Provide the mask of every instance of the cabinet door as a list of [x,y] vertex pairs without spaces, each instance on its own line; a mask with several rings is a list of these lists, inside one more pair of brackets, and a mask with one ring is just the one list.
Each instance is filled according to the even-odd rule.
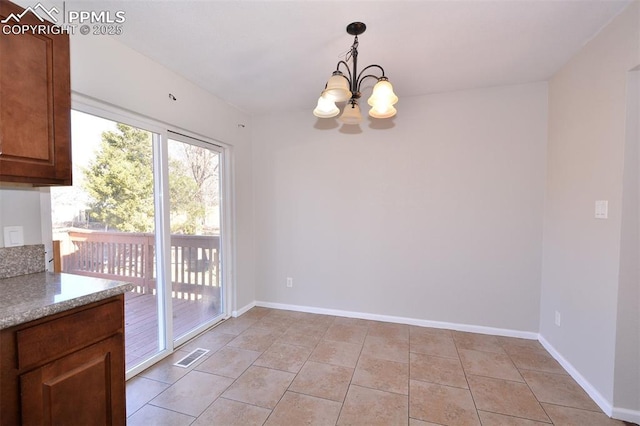
[[20,376],[22,419],[24,425],[124,425],[126,417],[125,399],[124,354],[122,333],[55,361],[40,368]]
[[[30,32],[6,34],[4,30],[0,42],[0,180],[5,181],[48,184],[71,184],[70,117],[70,77],[69,36],[65,34],[49,34],[45,31],[35,34]],[[0,27],[30,25],[53,27],[49,22],[41,22],[32,12],[19,17],[19,24],[15,19],[11,19]],[[24,9],[6,0],[0,0],[0,21],[13,14],[18,17]]]

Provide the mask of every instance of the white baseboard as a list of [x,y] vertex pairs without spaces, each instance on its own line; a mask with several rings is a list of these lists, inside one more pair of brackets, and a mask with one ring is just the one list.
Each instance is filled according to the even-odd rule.
[[613,407],[613,413],[612,417],[617,419],[633,423],[640,424],[640,411],[631,410],[622,408]]
[[241,308],[237,310],[232,311],[231,315],[235,318],[245,313],[252,308],[256,306],[256,302],[255,301],[253,302],[248,304]]
[[612,418],[613,414],[613,406],[583,375],[567,360],[540,334],[539,339],[540,342],[545,348],[561,365],[569,374],[583,389],[602,410],[607,415]]
[[561,365],[594,401],[606,415],[615,419],[640,424],[640,411],[616,407],[609,401],[567,360],[540,334],[539,341],[545,348]]
[[538,340],[538,333],[523,331],[482,326],[454,323],[427,320],[377,314],[365,313],[332,309],[269,302],[261,301],[256,301],[255,306],[294,311],[337,316],[387,322],[427,327],[446,329],[484,334],[496,335],[508,337],[514,337],[534,340]]

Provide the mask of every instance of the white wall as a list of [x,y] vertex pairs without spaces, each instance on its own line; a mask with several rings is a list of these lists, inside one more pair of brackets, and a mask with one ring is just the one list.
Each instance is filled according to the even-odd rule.
[[615,406],[640,411],[640,245],[640,175],[638,169],[640,162],[640,151],[638,146],[640,139],[640,71],[630,72],[627,84],[627,105],[623,179],[620,254],[620,275],[618,295],[614,400]]
[[[621,232],[621,211],[625,133],[626,85],[628,72],[639,63],[638,2],[634,2],[581,50],[549,82],[549,122],[548,171],[546,189],[540,333],[543,337],[592,387],[592,394],[602,406],[613,403],[617,311]],[[594,220],[594,200],[609,200],[609,219]],[[555,311],[561,312],[561,327],[554,325]]]
[[7,184],[0,184],[0,247],[4,247],[4,233],[3,228],[6,226],[23,226],[24,245],[43,244],[41,229],[40,208],[40,190],[25,185]]
[[[310,111],[254,118],[252,137],[254,144],[254,177],[256,246],[257,296],[258,301],[315,307],[535,332],[538,326],[544,180],[547,121],[547,84],[536,84],[402,98],[393,128],[372,130],[364,123],[361,134],[343,134],[337,129],[320,129],[328,123],[317,121]],[[285,288],[287,276],[293,277],[294,288]]]
[[640,158],[639,144],[640,140],[640,70],[629,73],[627,89],[626,131],[624,153],[622,213],[621,222],[620,264],[617,321],[614,400],[615,406],[640,411],[640,226],[640,176],[639,172]]

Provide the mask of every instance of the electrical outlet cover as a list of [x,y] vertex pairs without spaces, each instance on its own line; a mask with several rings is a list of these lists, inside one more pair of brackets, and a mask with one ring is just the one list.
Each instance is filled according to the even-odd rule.
[[21,226],[8,226],[4,228],[4,247],[12,247],[23,246],[24,242],[23,227]]

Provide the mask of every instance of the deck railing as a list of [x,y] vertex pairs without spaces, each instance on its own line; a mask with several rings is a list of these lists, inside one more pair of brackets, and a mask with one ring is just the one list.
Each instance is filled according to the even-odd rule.
[[[129,233],[72,230],[65,232],[61,247],[62,271],[74,274],[128,281],[135,285],[135,292],[143,294],[154,294],[156,289],[155,246],[155,236],[149,233]],[[200,298],[205,291],[220,286],[220,236],[198,236],[174,234],[171,238],[171,278],[173,286],[173,297],[194,300]]]

